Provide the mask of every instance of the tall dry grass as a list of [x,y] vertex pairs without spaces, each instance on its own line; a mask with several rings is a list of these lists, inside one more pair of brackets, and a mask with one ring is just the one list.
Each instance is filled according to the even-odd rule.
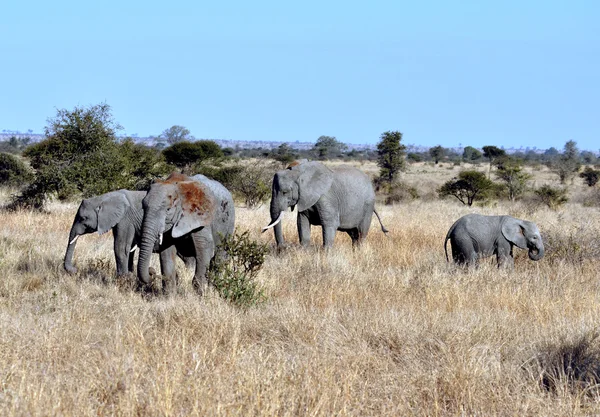
[[[244,313],[211,293],[200,300],[191,287],[191,273],[179,265],[183,278],[178,294],[169,298],[145,298],[131,290],[131,281],[115,279],[111,236],[86,235],[79,240],[74,260],[82,272],[74,277],[63,272],[61,264],[76,204],[51,204],[48,215],[28,212],[0,213],[0,409],[3,415],[325,415],[539,415],[554,416],[599,414],[600,404],[593,377],[572,383],[566,370],[561,375],[557,357],[584,339],[592,362],[596,357],[600,310],[599,260],[595,253],[600,226],[598,209],[570,203],[558,212],[521,203],[469,209],[455,201],[419,201],[378,208],[390,233],[384,237],[375,220],[365,245],[353,252],[349,236],[338,234],[333,251],[320,251],[320,228],[313,228],[314,247],[304,251],[293,246],[279,256],[269,255],[259,279],[266,289],[269,301]],[[492,259],[477,270],[464,272],[447,265],[442,247],[446,231],[458,217],[472,211],[488,214],[510,214],[537,222],[547,243],[547,257],[538,263],[530,261],[524,251],[517,251],[514,273],[496,269]],[[255,239],[273,244],[272,234],[259,234],[269,218],[266,206],[254,211],[238,207],[237,228],[250,230]],[[452,173],[444,166],[435,172],[406,174],[406,180],[415,184],[438,183]],[[286,238],[295,245],[295,213],[286,213],[283,221]],[[553,370],[553,385],[544,383]]]

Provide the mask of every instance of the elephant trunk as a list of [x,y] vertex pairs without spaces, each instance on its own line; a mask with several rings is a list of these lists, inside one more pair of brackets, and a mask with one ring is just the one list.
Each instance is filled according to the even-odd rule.
[[73,256],[76,244],[77,238],[82,234],[77,229],[76,224],[73,224],[69,236],[68,244],[65,255],[64,260],[64,265],[63,263],[64,268],[68,273],[73,274],[77,273],[77,268],[73,264]]
[[143,222],[139,250],[139,254],[137,271],[138,273],[138,278],[144,285],[148,285],[151,283],[150,270],[150,261],[153,250],[157,240],[159,237],[158,221],[150,220],[150,216],[145,217]]
[[544,246],[541,244],[534,248],[530,248],[528,253],[529,257],[531,260],[538,261],[543,258],[544,254]]

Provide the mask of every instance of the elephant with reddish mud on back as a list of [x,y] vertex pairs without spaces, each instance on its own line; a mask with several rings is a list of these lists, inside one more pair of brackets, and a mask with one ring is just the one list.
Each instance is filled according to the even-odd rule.
[[[132,191],[123,189],[82,200],[74,219],[69,235],[68,243],[63,264],[65,271],[74,274],[78,271],[72,262],[77,239],[82,235],[97,232],[101,235],[112,229],[114,240],[114,250],[117,275],[120,276],[135,272],[134,265],[134,251],[140,243],[143,214],[142,201],[146,195],[146,191]],[[184,258],[179,254],[188,267],[194,264],[194,258]],[[158,250],[158,246],[154,249]]]
[[270,208],[271,223],[263,231],[273,228],[278,249],[282,248],[284,244],[281,221],[284,212],[288,207],[293,211],[294,207],[298,207],[297,224],[299,238],[301,245],[306,246],[310,243],[311,225],[322,226],[323,246],[332,247],[337,230],[345,232],[352,238],[353,247],[360,244],[367,236],[371,224],[372,214],[376,214],[383,232],[387,233],[375,208],[375,193],[370,179],[364,172],[352,167],[338,167],[332,170],[319,162],[309,162],[305,160],[291,163],[289,167],[276,173],[273,180]]
[[487,216],[476,214],[468,214],[457,220],[450,228],[445,238],[444,247],[447,261],[449,261],[447,247],[448,240],[450,239],[453,259],[456,264],[467,266],[477,266],[479,259],[490,256],[495,255],[497,259],[498,267],[514,268],[513,246],[529,250],[528,256],[531,260],[538,261],[544,256],[544,247],[540,233],[537,227],[534,223],[509,216]]
[[147,288],[151,282],[149,268],[150,255],[155,244],[159,242],[160,261],[163,278],[163,289],[168,293],[173,292],[177,284],[174,265],[175,253],[179,251],[186,256],[195,256],[196,266],[193,284],[198,293],[202,294],[206,285],[206,274],[208,266],[215,255],[216,249],[222,238],[231,235],[234,229],[235,215],[233,199],[230,192],[221,184],[202,175],[196,175],[192,177],[173,172],[166,180],[153,183],[143,201],[144,215],[142,225],[140,251],[138,265],[138,277],[141,288]]

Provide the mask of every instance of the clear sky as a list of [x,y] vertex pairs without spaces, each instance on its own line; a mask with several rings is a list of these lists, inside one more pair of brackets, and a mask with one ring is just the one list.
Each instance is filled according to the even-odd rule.
[[115,118],[124,128],[123,134],[156,135],[174,124],[186,126],[196,138],[284,141],[314,141],[321,135],[330,135],[345,143],[376,143],[382,131],[401,130],[405,143],[428,146],[487,146],[561,148],[567,140],[574,139],[580,148],[598,151],[600,134],[600,1],[563,0],[443,1],[172,1],[126,0],[84,1],[8,0],[0,3],[0,129],[42,132],[48,118],[55,115],[57,109],[108,102]]

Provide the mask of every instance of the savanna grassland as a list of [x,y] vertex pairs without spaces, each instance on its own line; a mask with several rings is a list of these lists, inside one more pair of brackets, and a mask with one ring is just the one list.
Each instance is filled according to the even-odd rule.
[[[402,178],[418,189],[422,198],[391,206],[377,205],[389,235],[382,234],[375,218],[366,244],[353,252],[349,236],[338,233],[334,251],[320,251],[320,228],[313,228],[314,246],[306,251],[297,248],[295,213],[284,214],[284,234],[292,246],[281,255],[269,254],[258,278],[267,295],[267,302],[243,312],[211,292],[201,299],[192,291],[191,272],[178,265],[183,278],[177,296],[147,298],[134,291],[131,279],[116,279],[111,233],[81,237],[74,258],[81,272],[73,277],[62,270],[62,261],[77,203],[50,203],[47,212],[0,212],[0,409],[3,415],[144,415],[171,416],[200,415],[374,415],[536,415],[555,416],[600,414],[600,397],[594,373],[600,369],[600,258],[600,215],[598,207],[581,204],[595,191],[581,185],[578,178],[570,188],[571,201],[556,212],[529,200],[513,203],[504,201],[470,208],[454,200],[438,200],[433,190],[459,171],[459,167],[416,164]],[[475,271],[458,271],[446,262],[442,244],[447,230],[457,218],[470,212],[511,215],[537,222],[546,245],[546,257],[539,262],[529,261],[526,251],[516,249],[515,271],[498,270],[491,259]],[[269,220],[268,206],[252,210],[236,206],[236,230],[249,230],[254,239],[273,245],[272,233],[259,233]],[[538,169],[531,184],[557,183],[552,172]],[[367,164],[362,168],[374,175],[376,166]]]

